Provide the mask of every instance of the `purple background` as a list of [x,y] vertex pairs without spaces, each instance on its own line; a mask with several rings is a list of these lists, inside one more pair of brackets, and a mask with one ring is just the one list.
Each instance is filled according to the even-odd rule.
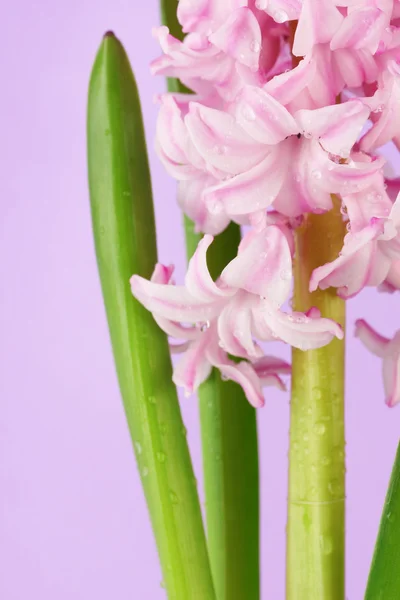
[[[91,66],[103,32],[113,28],[128,50],[140,87],[154,181],[161,261],[177,263],[179,279],[183,274],[183,244],[179,214],[174,202],[174,185],[158,163],[152,149],[157,109],[152,97],[164,88],[163,80],[150,77],[148,62],[159,53],[150,31],[159,22],[157,1],[43,1],[39,3],[14,1],[2,29],[2,125],[0,225],[0,398],[0,597],[4,600],[160,599],[165,597],[154,545],[116,382],[97,275],[91,233],[86,178],[85,137],[86,90]],[[349,304],[347,392],[348,486],[348,599],[359,600],[363,592],[385,492],[398,439],[400,409],[389,410],[384,406],[379,361],[370,356],[352,336],[352,323],[357,316],[365,317],[385,334],[391,334],[400,324],[398,298],[367,291]],[[266,407],[259,411],[259,430],[261,442],[263,599],[284,599],[284,540],[287,467],[288,396],[268,389]],[[181,400],[197,473],[201,471],[196,399]]]

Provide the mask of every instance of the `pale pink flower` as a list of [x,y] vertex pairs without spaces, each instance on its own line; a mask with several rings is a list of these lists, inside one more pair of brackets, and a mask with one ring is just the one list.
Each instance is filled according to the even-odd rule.
[[369,109],[360,100],[352,100],[340,105],[334,105],[314,110],[299,110],[292,116],[287,109],[268,93],[256,87],[246,86],[235,104],[235,116],[197,103],[190,103],[185,122],[191,140],[204,161],[209,171],[224,173],[222,180],[204,191],[203,198],[207,205],[222,210],[232,218],[238,215],[247,215],[266,208],[271,205],[281,213],[293,217],[306,212],[323,212],[332,209],[331,195],[349,193],[367,188],[376,172],[380,170],[384,159],[353,160],[343,165],[341,160],[349,157],[352,148],[369,114]]
[[384,387],[386,399],[387,406],[392,407],[399,403],[400,399],[400,331],[397,331],[393,338],[389,339],[380,335],[369,325],[363,320],[356,320],[356,330],[355,334],[370,351],[377,356],[383,359],[382,368]]
[[278,56],[281,44],[276,26],[269,17],[257,11],[257,15],[247,7],[247,2],[234,2],[228,3],[209,2],[205,10],[197,12],[196,5],[192,6],[194,13],[201,18],[189,18],[191,4],[179,2],[180,13],[187,15],[182,19],[187,25],[185,31],[191,31],[182,42],[171,36],[167,27],[154,28],[154,36],[158,39],[164,55],[152,62],[152,73],[180,79],[188,88],[202,95],[209,95],[214,89],[226,101],[232,101],[244,83],[261,84],[265,81]]
[[361,149],[365,151],[370,152],[392,140],[400,149],[400,113],[399,109],[400,103],[400,68],[398,64],[391,60],[388,64],[388,69],[381,74],[382,83],[372,98],[368,98],[364,101],[368,103],[373,112],[373,126],[363,137],[360,143]]
[[345,236],[343,247],[338,257],[333,261],[315,269],[310,277],[310,291],[320,288],[337,287],[339,296],[346,298],[354,296],[366,286],[378,286],[385,282],[391,288],[396,281],[396,261],[400,260],[400,197],[393,205],[385,191],[383,181],[377,177],[375,185],[364,192],[347,196],[343,200],[348,212],[350,232]]
[[342,23],[331,39],[331,46],[332,50],[340,48],[367,49],[371,54],[375,54],[379,50],[383,49],[389,42],[391,35],[389,27],[392,16],[393,6],[393,0],[342,0],[339,5],[347,7],[347,13]]
[[[169,335],[184,342],[173,349],[183,352],[183,357],[174,371],[174,381],[191,393],[208,375],[212,366],[218,368],[224,376],[233,379],[242,385],[250,402],[257,406],[262,404],[261,385],[268,383],[282,384],[276,374],[288,371],[288,364],[266,358],[254,338],[265,341],[281,340],[303,350],[321,347],[331,341],[334,336],[342,339],[343,333],[339,325],[328,319],[322,318],[318,310],[312,309],[308,314],[283,312],[281,308],[289,296],[292,276],[291,250],[285,234],[279,227],[272,225],[261,231],[250,231],[242,240],[237,257],[227,265],[217,282],[213,281],[207,268],[206,253],[213,238],[207,234],[201,241],[189,264],[184,286],[170,285],[172,270],[158,265],[150,282],[136,275],[131,278],[132,293],[154,316],[159,325]],[[246,359],[244,363],[234,363],[227,354]]]

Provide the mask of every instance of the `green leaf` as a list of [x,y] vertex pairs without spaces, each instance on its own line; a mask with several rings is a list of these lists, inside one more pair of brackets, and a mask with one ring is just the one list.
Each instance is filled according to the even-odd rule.
[[112,33],[107,33],[99,49],[92,72],[89,90],[87,130],[89,185],[96,254],[116,367],[125,410],[153,526],[169,599],[178,600],[215,600],[197,490],[175,388],[171,379],[171,364],[166,336],[157,326],[152,316],[131,294],[129,280],[133,273],[149,278],[157,260],[155,229],[149,169],[138,93],[128,59],[121,44]]
[[365,600],[397,600],[400,596],[400,473],[400,443],[397,451],[381,519],[380,526],[367,585]]

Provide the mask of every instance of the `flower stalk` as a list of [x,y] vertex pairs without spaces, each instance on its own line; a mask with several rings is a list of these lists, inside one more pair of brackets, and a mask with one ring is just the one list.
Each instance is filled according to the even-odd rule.
[[[290,423],[289,478],[287,536],[287,600],[344,600],[345,520],[345,446],[344,423],[344,367],[345,345],[343,340],[334,339],[330,344],[322,348],[305,352],[293,348],[292,369],[292,387]],[[336,289],[319,290],[310,294],[308,287],[312,270],[319,265],[334,259],[342,247],[344,232],[344,225],[338,200],[334,199],[334,209],[323,215],[307,215],[304,224],[296,231],[295,277],[293,307],[295,311],[304,311],[315,305],[325,316],[345,326],[345,302],[336,295]]]

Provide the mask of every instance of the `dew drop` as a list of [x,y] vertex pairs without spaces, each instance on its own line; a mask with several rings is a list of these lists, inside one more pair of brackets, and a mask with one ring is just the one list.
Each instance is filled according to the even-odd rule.
[[147,477],[149,472],[149,469],[145,466],[144,466],[141,471],[142,477]]
[[316,387],[317,388],[313,388],[313,393],[315,400],[321,400],[323,395],[322,392],[322,390],[320,388]]
[[327,456],[323,456],[321,460],[321,464],[324,466],[329,466],[331,462],[331,458]]
[[391,523],[393,523],[395,520],[395,516],[392,512],[388,512],[387,515],[387,520]]
[[156,404],[156,397],[154,396],[149,396],[148,399],[149,404],[154,405]]
[[136,441],[134,442],[134,446],[138,455],[142,454],[142,447],[140,442]]
[[332,553],[333,549],[333,542],[331,536],[327,535],[323,535],[320,539],[322,552],[326,555],[330,555]]
[[221,379],[224,381],[228,381],[229,379],[229,378],[226,374],[222,373],[221,375]]
[[317,170],[313,170],[312,172],[312,176],[316,179],[319,180],[322,178],[322,174],[321,171]]
[[170,494],[169,494],[172,504],[176,504],[175,505],[179,503],[179,501],[178,497],[175,492],[171,491],[170,490]]
[[202,322],[197,324],[197,326],[202,333],[206,332],[209,329],[210,325],[210,321],[206,320],[208,321]]
[[253,121],[256,119],[256,115],[254,111],[250,105],[245,104],[242,109],[242,114],[245,120],[249,121]]
[[160,463],[164,463],[166,459],[166,456],[164,452],[157,452],[156,455],[157,459]]
[[213,147],[213,152],[220,155],[223,155],[227,153],[228,149],[225,145],[217,145]]
[[282,10],[276,10],[273,15],[274,20],[278,23],[282,23],[288,20],[288,16],[286,12]]
[[255,40],[251,42],[250,47],[252,51],[257,53],[259,52],[261,48],[261,44],[256,40]]
[[325,434],[326,428],[325,424],[322,422],[316,422],[314,426],[314,430],[317,435],[321,436]]
[[207,204],[210,213],[216,215],[221,213],[223,209],[223,205],[221,201],[217,200],[215,200]]
[[291,280],[292,276],[292,274],[291,270],[287,269],[283,269],[280,273],[280,276],[282,280],[287,281]]

